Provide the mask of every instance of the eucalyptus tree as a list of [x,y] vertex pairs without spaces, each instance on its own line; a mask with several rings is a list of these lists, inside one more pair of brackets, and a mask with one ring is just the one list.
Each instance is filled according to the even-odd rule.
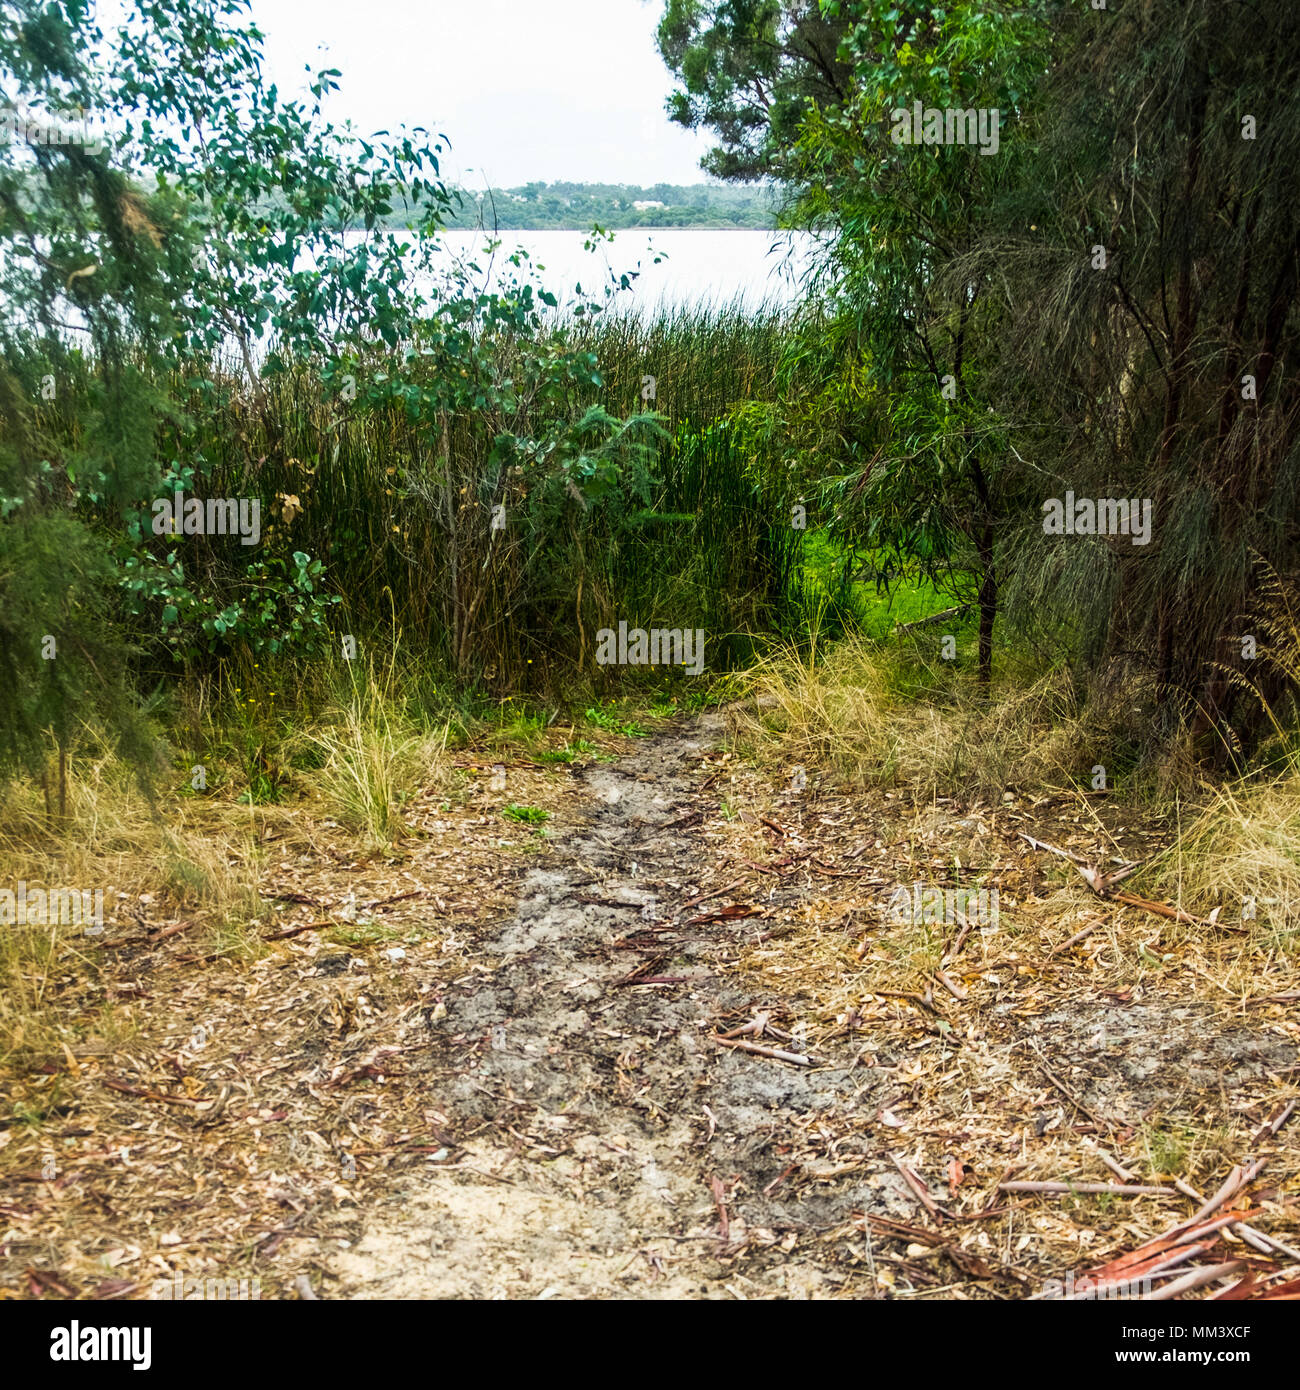
[[807,110],[792,167],[795,219],[824,232],[821,281],[847,354],[838,368],[864,400],[857,413],[869,431],[840,471],[825,477],[843,533],[869,548],[874,572],[885,582],[907,568],[918,571],[979,609],[978,665],[985,683],[990,677],[1001,572],[1009,560],[1006,532],[1023,499],[1024,478],[1006,437],[1016,422],[995,405],[988,389],[989,362],[1000,352],[1003,316],[988,287],[996,268],[975,263],[955,275],[953,270],[1004,213],[1026,159],[1016,126],[1051,56],[1045,4],[1034,3],[937,5],[869,0],[826,0],[823,9],[848,27],[841,55],[853,62],[852,98],[836,108]]
[[797,141],[799,127],[810,104],[818,108],[838,106],[848,97],[853,70],[840,51],[848,26],[817,0],[668,0],[656,34],[660,53],[679,83],[667,102],[671,119],[691,130],[708,129],[719,141],[702,162],[707,171],[721,179],[742,180],[784,177],[785,161]]

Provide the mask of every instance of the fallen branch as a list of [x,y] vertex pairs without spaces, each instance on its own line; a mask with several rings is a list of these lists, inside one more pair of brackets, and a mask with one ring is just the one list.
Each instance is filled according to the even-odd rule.
[[198,919],[192,919],[161,930],[155,941],[160,942],[190,929],[198,924]]
[[1039,840],[1023,832],[1018,832],[1021,838],[1035,848],[1050,852],[1071,862],[1094,893],[1109,900],[1141,908],[1147,911],[1185,924],[1202,927],[1215,927],[1221,930],[1236,931],[1244,930],[1198,918],[1180,909],[1113,888],[1113,884],[1135,872],[1138,865],[1127,864],[1112,873],[1106,874],[1077,855]]
[[935,970],[935,978],[961,1003],[968,999],[967,993],[962,989],[942,970]]
[[721,1039],[728,1040],[752,1034],[762,1036],[769,1022],[769,1013],[763,1012],[754,1019],[739,1027],[717,1036]]
[[941,964],[946,964],[948,959],[954,957],[959,954],[971,930],[973,925],[959,909],[955,914],[959,924],[959,933],[951,944],[945,951],[941,960]]
[[954,606],[918,620],[901,624],[895,623],[895,631],[896,635],[913,629],[917,627],[944,620],[951,617],[960,616],[975,606],[973,602]]
[[706,976],[664,976],[652,975],[616,981],[614,987],[626,987],[642,985],[655,985],[699,982],[707,978]]
[[418,889],[394,895],[381,899],[369,902],[361,906],[360,910],[365,911],[426,895],[428,890]]
[[682,911],[703,902],[728,893],[740,886],[744,882],[743,878],[739,878],[720,888],[683,902],[680,907]]
[[1079,1100],[1065,1084],[1047,1065],[1035,1048],[1040,1067],[1051,1083],[1066,1096],[1079,1111],[1084,1114],[1100,1127],[1107,1130],[1115,1130],[1115,1125],[1097,1114]]
[[660,954],[645,961],[623,977],[613,982],[614,987],[622,987],[642,982],[645,975],[666,963],[668,957],[664,954]]
[[1085,1143],[1102,1161],[1113,1172],[1125,1182],[1131,1182],[1136,1180],[1136,1175],[1122,1166],[1108,1153],[1090,1140],[1085,1139]]
[[263,937],[264,941],[276,941],[288,939],[310,931],[327,928],[336,925],[333,918],[321,921],[302,925]]
[[737,1039],[727,1039],[714,1034],[711,1040],[722,1046],[737,1049],[800,1066],[811,1066],[820,1064],[819,1060],[809,1055],[796,1053],[747,1042]]
[[1074,1183],[1058,1181],[1037,1182],[1027,1181],[1013,1181],[998,1183],[998,1190],[1006,1192],[1061,1194],[1110,1194],[1130,1196],[1155,1195],[1177,1195],[1175,1188],[1165,1186],[1133,1184],[1087,1183]]

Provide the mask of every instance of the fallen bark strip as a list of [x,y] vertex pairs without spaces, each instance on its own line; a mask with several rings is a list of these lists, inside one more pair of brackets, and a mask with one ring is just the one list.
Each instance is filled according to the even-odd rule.
[[914,1171],[900,1161],[892,1152],[889,1156],[910,1189],[930,1215],[937,1220],[945,1214],[930,1196],[919,1176]]
[[[1277,1115],[1263,1125],[1252,1138],[1252,1142],[1258,1142],[1266,1136],[1275,1137],[1282,1127],[1297,1109],[1298,1100],[1293,1099],[1281,1109]],[[1300,998],[1300,991],[1295,997]]]
[[1225,1290],[1211,1296],[1210,1301],[1238,1301],[1242,1300],[1263,1301],[1300,1301],[1300,1279],[1291,1279],[1269,1289],[1267,1281],[1259,1281],[1253,1271],[1249,1271],[1238,1283]]
[[1247,1166],[1235,1165],[1229,1176],[1213,1196],[1205,1202],[1193,1216],[1173,1229],[1178,1232],[1195,1225],[1209,1216],[1246,1185],[1262,1170],[1266,1163],[1266,1159],[1259,1159]]
[[792,1162],[771,1182],[762,1189],[762,1195],[768,1196],[792,1174],[798,1170],[801,1165],[797,1162]]
[[1180,1294],[1203,1286],[1236,1273],[1244,1267],[1243,1261],[1236,1260],[1202,1268],[1195,1270],[1165,1286],[1142,1296],[1139,1301],[1166,1301],[1176,1298]]
[[710,1192],[719,1216],[720,1238],[724,1243],[729,1242],[729,1218],[725,1203],[726,1191],[720,1178],[715,1175],[710,1178]]
[[1178,1195],[1176,1189],[1166,1186],[1134,1184],[1088,1183],[1074,1183],[1058,1181],[1035,1182],[1031,1181],[1013,1181],[998,1183],[998,1190],[1008,1192],[1059,1194],[1111,1194],[1131,1196],[1154,1195]]
[[[1156,1255],[1149,1260],[1116,1273],[1104,1275],[1095,1273],[1082,1276],[1090,1287],[1085,1290],[1064,1295],[1060,1301],[1089,1301],[1106,1295],[1112,1290],[1124,1289],[1130,1290],[1144,1279],[1166,1273],[1211,1248],[1214,1242],[1203,1245],[1194,1245]],[[1047,1296],[1039,1295],[1035,1299],[1042,1302]]]
[[[1182,1232],[1176,1228],[1088,1272],[1088,1277],[1095,1281],[1132,1280],[1151,1265],[1160,1261],[1167,1252],[1194,1242],[1199,1242],[1230,1224],[1239,1213],[1233,1213],[1199,1227]],[[1216,1243],[1217,1238],[1208,1242],[1207,1248]]]
[[[1276,1253],[1284,1254],[1293,1260],[1300,1261],[1300,1253],[1271,1235],[1260,1231],[1254,1227],[1238,1220],[1225,1219],[1219,1223],[1261,1253],[1270,1255]],[[1173,1181],[1183,1194],[1198,1202],[1205,1201],[1200,1193],[1179,1177]]]
[[820,1060],[807,1054],[800,1054],[748,1042],[738,1039],[728,1039],[712,1034],[711,1039],[721,1046],[737,1049],[800,1066],[822,1065]]
[[776,876],[782,876],[778,869],[760,864],[753,860],[745,859],[743,862],[757,871]]

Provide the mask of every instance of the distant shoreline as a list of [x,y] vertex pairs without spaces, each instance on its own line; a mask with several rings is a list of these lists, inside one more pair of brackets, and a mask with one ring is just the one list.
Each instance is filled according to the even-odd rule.
[[[599,222],[601,229],[612,232],[635,230],[660,231],[713,231],[766,232],[777,234],[785,230],[773,224],[762,226],[734,223],[618,222]],[[444,231],[474,233],[540,232],[557,231],[590,233],[593,229],[593,222],[551,223],[540,225],[529,222],[496,222],[494,226],[463,221],[449,222],[442,227]]]
[[531,183],[516,188],[483,190],[456,189],[464,204],[458,209],[449,209],[444,219],[447,230],[532,231],[560,230],[590,232],[595,225],[607,230],[777,230],[775,205],[771,192],[762,186],[717,184],[632,186],[607,184]]

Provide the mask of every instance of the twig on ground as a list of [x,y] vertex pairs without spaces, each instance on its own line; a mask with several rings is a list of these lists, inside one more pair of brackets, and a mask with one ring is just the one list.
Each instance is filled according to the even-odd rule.
[[998,1183],[998,1190],[1006,1192],[1061,1194],[1077,1193],[1084,1194],[1110,1194],[1130,1196],[1157,1195],[1176,1195],[1176,1189],[1165,1186],[1136,1184],[1076,1183],[1061,1181],[1012,1181]]
[[713,1041],[721,1046],[737,1049],[800,1066],[820,1065],[819,1060],[807,1054],[800,1054],[747,1042],[737,1039],[726,1039],[717,1035],[711,1035]]

